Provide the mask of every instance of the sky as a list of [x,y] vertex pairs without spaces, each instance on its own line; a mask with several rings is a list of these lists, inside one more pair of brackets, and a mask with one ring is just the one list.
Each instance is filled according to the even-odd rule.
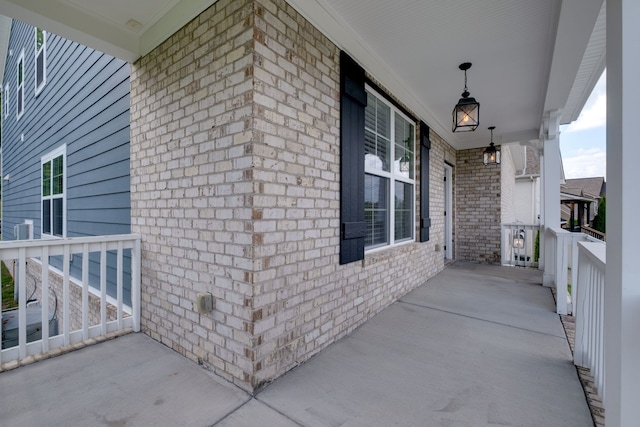
[[578,119],[569,125],[561,126],[560,147],[566,179],[606,176],[606,70],[595,86]]

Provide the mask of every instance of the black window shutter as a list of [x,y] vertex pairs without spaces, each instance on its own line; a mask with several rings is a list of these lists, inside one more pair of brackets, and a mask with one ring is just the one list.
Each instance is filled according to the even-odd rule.
[[341,225],[340,236],[340,265],[363,259],[366,229],[364,214],[364,113],[367,101],[365,89],[365,72],[346,52],[341,52],[340,60],[341,80],[341,173],[340,218]]
[[420,205],[420,242],[424,242],[429,241],[429,229],[431,225],[431,221],[429,215],[429,173],[430,153],[431,143],[429,135],[429,128],[422,120],[420,123]]

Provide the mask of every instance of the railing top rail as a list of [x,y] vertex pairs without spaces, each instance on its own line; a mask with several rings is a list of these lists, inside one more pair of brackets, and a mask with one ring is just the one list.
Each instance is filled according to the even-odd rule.
[[606,245],[602,242],[580,241],[578,244],[578,249],[580,254],[586,256],[594,265],[600,269],[604,270],[606,266]]
[[559,227],[550,227],[549,229],[553,235],[554,234],[556,236],[561,235],[565,235],[574,234],[569,231],[561,228]]
[[536,228],[536,229],[540,228],[540,224],[527,224],[520,222],[512,222],[510,223],[502,223],[503,228],[504,227],[512,227],[531,228]]
[[95,236],[40,239],[19,240],[7,241],[0,241],[0,250],[5,249],[10,249],[29,248],[47,246],[59,246],[71,244],[82,244],[87,243],[89,244],[107,242],[128,241],[141,241],[141,235],[137,234],[120,234],[118,235],[111,235]]
[[586,241],[602,244],[606,245],[606,241],[597,238],[584,233],[580,233],[585,237]]

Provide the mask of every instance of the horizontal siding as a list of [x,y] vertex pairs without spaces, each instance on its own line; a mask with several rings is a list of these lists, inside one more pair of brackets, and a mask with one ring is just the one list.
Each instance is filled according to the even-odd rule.
[[[129,64],[60,37],[49,34],[47,40],[47,83],[37,97],[35,91],[34,28],[14,19],[9,44],[14,55],[8,57],[4,80],[10,84],[10,108],[13,113],[3,120],[3,175],[10,174],[12,179],[3,186],[3,239],[13,239],[13,225],[28,219],[33,220],[36,238],[40,236],[40,212],[41,200],[40,177],[40,158],[63,144],[67,147],[67,236],[130,233],[129,98]],[[15,87],[17,58],[23,48],[25,53],[25,113],[17,122],[15,115],[16,102]]]
[[80,197],[74,198],[74,202],[79,204],[74,210],[96,210],[94,209],[103,210],[108,208],[125,209],[129,209],[130,203],[129,197],[123,193],[116,193],[112,197],[106,198],[101,195],[93,195],[85,197]]

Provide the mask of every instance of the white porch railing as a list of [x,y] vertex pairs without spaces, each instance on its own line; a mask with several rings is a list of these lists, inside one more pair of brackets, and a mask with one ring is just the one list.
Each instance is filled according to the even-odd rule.
[[502,224],[502,232],[501,259],[502,265],[538,268],[538,258],[535,250],[536,246],[536,238],[540,229],[539,225],[517,223]]
[[[43,240],[0,241],[0,260],[15,267],[15,275],[18,292],[17,331],[17,345],[8,346],[0,351],[0,363],[18,360],[59,347],[66,346],[128,328],[132,328],[136,332],[140,330],[140,249],[141,237],[137,235],[102,236]],[[33,298],[27,294],[27,266],[29,262],[30,272],[38,276],[40,293],[36,304],[42,308],[40,320],[30,317],[30,321],[36,321],[40,339],[27,340],[27,315],[34,315],[27,302]],[[123,292],[125,252],[129,253],[131,262],[130,268],[131,282],[130,306],[126,305]],[[62,330],[58,333],[50,328],[50,305],[62,303]],[[98,263],[99,290],[89,286],[90,254],[95,254],[91,263]],[[115,269],[116,297],[107,296],[107,267]],[[75,254],[81,257],[81,281],[70,276],[70,268]],[[51,290],[54,286],[50,281],[51,277],[60,278],[62,291],[60,296]],[[92,300],[98,300],[99,309],[94,309],[94,321],[90,323],[90,295]],[[51,265],[51,257],[56,257],[62,268],[62,272]],[[80,313],[81,320],[71,318],[73,309]],[[73,320],[82,326],[72,331],[71,325]],[[114,313],[112,320],[108,320],[107,311]],[[107,257],[116,260],[107,265]],[[51,295],[55,296],[56,301],[50,301]],[[9,315],[4,312],[5,321]]]
[[604,366],[604,296],[606,257],[606,245],[602,243],[590,242],[578,242],[578,259],[577,286],[575,292],[575,304],[574,315],[576,319],[575,334],[574,363],[578,366],[584,367],[589,369],[600,397],[604,400],[604,379],[605,375]]
[[[549,266],[545,266],[545,272],[551,273],[553,277],[553,284],[556,288],[557,293],[556,300],[556,310],[558,314],[566,315],[573,311],[569,309],[569,301],[573,303],[572,294],[575,295],[575,291],[578,281],[578,242],[595,242],[606,247],[604,242],[582,233],[575,233],[559,228],[552,228],[550,231],[550,237],[555,241],[552,246],[554,250],[553,265]],[[569,284],[571,284],[571,294],[569,291]],[[572,273],[569,277],[569,271]]]

